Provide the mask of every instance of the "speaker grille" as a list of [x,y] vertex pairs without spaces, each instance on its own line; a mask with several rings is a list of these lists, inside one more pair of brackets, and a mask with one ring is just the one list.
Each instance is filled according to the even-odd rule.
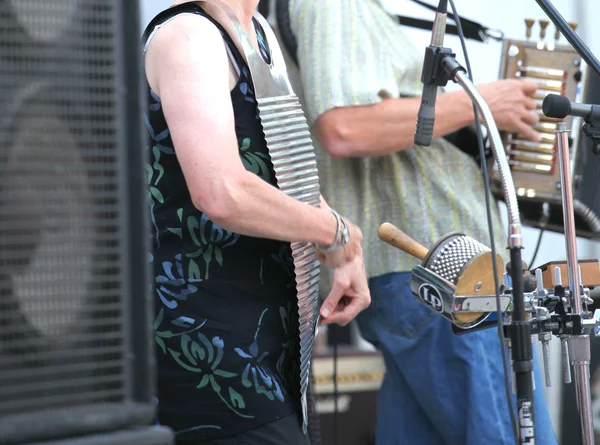
[[125,294],[129,291],[124,274],[125,204],[124,180],[127,176],[120,123],[121,103],[117,17],[120,0],[0,0],[0,217],[0,416],[44,408],[70,407],[101,402],[121,402],[127,397],[126,364],[127,340]]

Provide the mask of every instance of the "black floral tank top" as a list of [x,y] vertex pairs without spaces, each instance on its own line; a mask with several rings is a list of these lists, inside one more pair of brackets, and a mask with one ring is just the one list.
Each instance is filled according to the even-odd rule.
[[[151,217],[150,233],[152,248],[149,258],[153,271],[152,289],[155,302],[154,330],[158,369],[158,421],[174,430],[178,439],[196,442],[237,434],[298,411],[299,401],[299,362],[297,302],[290,243],[239,235],[218,226],[193,206],[162,109],[160,99],[149,87],[146,123],[150,141],[147,148],[147,201]],[[224,29],[194,3],[174,7],[158,15],[149,25],[144,35],[144,43],[148,42],[156,28],[181,12],[205,16],[221,31],[233,64],[239,70],[239,80],[231,93],[240,158],[246,168],[272,185],[277,185],[258,115],[258,110],[248,66]],[[259,24],[255,22],[263,57],[268,58],[268,50]]]

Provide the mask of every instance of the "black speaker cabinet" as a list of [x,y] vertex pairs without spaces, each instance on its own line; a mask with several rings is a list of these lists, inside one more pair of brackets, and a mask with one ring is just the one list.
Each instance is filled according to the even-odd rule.
[[140,32],[138,0],[0,0],[0,445],[33,442],[107,432],[151,423],[154,419],[152,342],[146,254],[146,219],[143,144]]
[[65,440],[46,442],[30,445],[168,445],[172,443],[171,432],[165,428],[155,427],[149,427],[128,431],[119,431],[103,434],[93,435]]

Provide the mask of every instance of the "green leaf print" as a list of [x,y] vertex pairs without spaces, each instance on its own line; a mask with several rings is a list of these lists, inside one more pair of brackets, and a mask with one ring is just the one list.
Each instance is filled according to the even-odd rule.
[[238,374],[234,373],[217,369],[218,370],[214,370],[213,374],[224,378],[230,378],[238,376],[236,375]]
[[158,171],[159,175],[156,179],[154,183],[154,185],[158,185],[161,179],[164,174],[164,169],[160,163],[159,164],[160,156],[160,151],[157,146],[153,147],[153,152],[155,159],[155,161],[153,165],[154,169]]
[[181,359],[181,355],[183,355],[179,352],[169,348],[168,350],[170,354],[181,367],[191,372],[199,373],[203,371],[199,368],[190,366],[182,360]]
[[164,198],[161,192],[155,187],[150,187],[150,192],[155,199],[161,203],[164,203]]
[[209,219],[206,215],[202,214],[200,221],[194,216],[188,216],[186,224],[189,235],[197,249],[196,252],[186,253],[187,258],[195,259],[201,256],[205,264],[205,273],[202,278],[207,279],[209,278],[213,257],[220,266],[223,266],[224,260],[223,250],[230,246],[234,245],[238,240],[240,235],[226,230],[222,228]]
[[267,182],[271,182],[271,175],[266,164],[257,154],[251,153],[247,153],[242,156],[243,162],[247,170],[257,175]]
[[217,337],[213,337],[212,343],[217,349],[217,355],[211,367],[211,370],[216,370],[216,369],[219,365],[223,357],[224,353],[224,342],[221,338]]
[[162,338],[155,336],[155,340],[156,342],[162,350],[164,354],[165,352],[166,354],[166,346]]
[[206,386],[209,382],[209,374],[205,374],[202,378],[200,383],[196,388],[200,389]]
[[221,387],[216,381],[213,374],[210,374],[209,379],[212,387],[214,391],[220,394],[221,392]]
[[205,280],[209,278],[209,269],[212,258],[213,250],[214,250],[214,246],[212,244],[207,247],[202,256],[205,262],[206,266]]
[[171,331],[157,331],[156,334],[157,336],[168,339],[177,336]]
[[153,327],[154,330],[158,329],[158,328],[162,322],[164,317],[164,309],[161,309],[155,320]]
[[187,358],[189,362],[196,366],[198,365],[196,357],[202,362],[205,358],[206,352],[201,348],[199,344],[191,340],[190,336],[187,334],[183,334],[181,337],[181,345],[183,354]]
[[149,164],[146,164],[145,169],[146,167],[147,179],[147,185],[150,185],[151,183],[154,172],[152,168]]
[[189,263],[188,269],[188,273],[189,281],[192,282],[196,281],[200,281],[202,280],[199,268],[195,260],[191,259]]
[[252,384],[249,378],[249,374],[251,369],[251,365],[252,364],[248,363],[242,375],[242,382],[243,386],[247,388],[251,388]]
[[[218,396],[221,401],[233,412],[238,416],[245,418],[253,418],[254,416],[244,414],[237,409],[245,409],[245,403],[243,397],[236,391],[232,388],[227,388],[228,397],[224,396],[222,384],[228,379],[238,377],[237,373],[226,371],[218,368],[223,357],[224,353],[224,341],[219,337],[213,337],[211,342],[205,335],[200,332],[195,331],[199,342],[196,342],[189,334],[194,331],[189,331],[178,334],[172,334],[173,337],[180,336],[180,342],[181,352],[167,347],[168,352],[175,362],[184,369],[202,375],[202,377],[196,387],[197,389],[201,389],[210,387]],[[206,370],[210,365],[210,372],[202,372],[200,365]],[[156,337],[160,344],[164,345],[163,339]],[[199,329],[204,324],[194,329]]]
[[223,255],[222,250],[219,246],[215,246],[214,250],[215,258],[220,266],[223,266]]
[[198,337],[203,344],[208,354],[208,360],[207,358],[208,363],[212,363],[214,359],[214,353],[213,348],[211,344],[207,338],[202,333],[198,333]]
[[265,161],[269,157],[262,153],[255,153],[247,151],[251,147],[251,142],[250,138],[244,138],[240,147],[242,161],[246,169],[247,170],[257,175],[267,182],[271,182],[271,175],[266,163]]
[[232,405],[236,408],[241,409],[245,409],[245,402],[243,398],[236,390],[231,387],[229,387],[229,394]]
[[192,259],[200,257],[204,254],[204,248],[200,248],[195,252],[186,254],[187,257]]
[[244,152],[247,151],[251,144],[251,142],[250,138],[244,138],[240,147],[240,150]]
[[197,219],[193,216],[189,216],[187,220],[187,223],[188,231],[192,239],[192,240],[196,246],[201,246],[200,240],[197,238],[196,231],[200,226],[200,225]]

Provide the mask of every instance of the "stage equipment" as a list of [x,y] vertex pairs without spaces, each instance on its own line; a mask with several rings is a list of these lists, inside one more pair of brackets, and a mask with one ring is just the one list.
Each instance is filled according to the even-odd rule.
[[[575,381],[578,409],[581,420],[582,441],[584,445],[594,444],[594,435],[590,383],[590,353],[589,334],[600,331],[600,309],[591,314],[587,306],[593,303],[589,288],[600,283],[600,270],[598,261],[578,261],[576,248],[575,215],[569,152],[569,138],[565,123],[557,122],[556,135],[567,257],[566,264],[549,264],[534,271],[536,288],[523,293],[524,272],[517,267],[512,267],[510,279],[504,276],[502,293],[499,297],[483,290],[489,279],[489,273],[480,273],[478,282],[476,265],[479,254],[485,247],[467,249],[459,247],[468,243],[479,245],[464,235],[462,242],[449,243],[456,235],[443,238],[430,252],[389,223],[380,225],[379,235],[382,240],[423,260],[423,264],[413,269],[411,288],[416,299],[431,309],[440,313],[461,329],[467,327],[462,322],[466,313],[479,322],[486,317],[480,312],[500,310],[504,314],[502,319],[506,344],[512,351],[513,371],[517,400],[520,444],[535,444],[534,408],[532,404],[533,383],[530,338],[542,340],[546,385],[551,386],[548,353],[548,343],[553,335],[560,337],[563,348],[563,369],[566,383],[570,383],[572,375]],[[480,109],[492,140],[492,148],[502,176],[505,198],[509,206],[509,246],[511,253],[511,264],[521,264],[518,210],[515,204],[516,199],[507,160],[499,150],[501,146],[499,134],[483,101],[478,101],[478,95],[470,91],[471,85],[461,79],[462,74],[453,57],[445,54],[439,62],[444,72],[465,87]],[[549,96],[544,99],[543,109],[546,114],[556,117],[559,113],[581,115],[586,122],[588,134],[594,136],[593,148],[597,147],[595,127],[600,123],[600,116],[595,107],[582,104],[563,103],[566,99]],[[469,286],[459,287],[453,284],[469,282]],[[553,280],[548,277],[548,269],[553,270]],[[562,285],[566,271],[567,283]]]
[[[390,223],[384,223],[379,227],[378,234],[382,240],[422,260],[422,264],[413,269],[411,289],[420,302],[426,305],[450,321],[459,328],[464,329],[473,328],[485,320],[496,306],[495,299],[495,284],[492,268],[491,250],[472,238],[461,234],[450,234],[442,238],[429,250],[417,243]],[[502,298],[504,310],[509,304],[511,299],[505,296]],[[501,269],[503,263],[501,257],[497,254],[497,261]],[[469,308],[469,312],[463,312],[461,308]],[[503,280],[500,272],[497,280]]]
[[[517,197],[523,223],[529,226],[564,233],[556,133],[558,119],[544,115],[542,111],[542,102],[549,93],[563,95],[571,101],[582,100],[593,102],[600,100],[594,85],[598,83],[598,77],[587,69],[581,57],[570,44],[560,42],[561,31],[557,28],[552,36],[546,37],[549,20],[539,20],[539,38],[532,37],[536,21],[526,18],[526,40],[504,39],[499,77],[523,79],[537,83],[539,87],[534,96],[541,121],[534,127],[543,137],[539,143],[526,140],[521,134],[501,134],[517,192]],[[600,168],[600,158],[593,156],[586,148],[587,140],[575,130],[569,140],[572,151],[573,166],[572,170],[576,232],[578,236],[594,239],[600,238],[600,200],[596,200],[595,193],[583,184],[597,175],[593,172]],[[500,176],[493,160],[490,160],[490,186],[496,198],[502,199],[503,195]],[[564,121],[570,129],[579,122],[568,115]],[[576,23],[569,23],[570,29],[576,29]]]
[[[337,438],[339,443],[346,445],[375,445],[375,438],[378,392],[385,374],[385,365],[381,354],[377,352],[358,351],[354,348],[340,346],[337,367],[331,354],[315,354],[313,361],[317,411],[319,415],[321,426],[321,432],[324,444],[334,444]],[[337,391],[333,382],[337,381]],[[336,423],[339,425],[335,434]]]
[[[169,445],[173,443],[172,434],[168,429],[160,427],[150,427],[133,430],[123,431],[109,432],[105,434],[100,434],[69,439],[46,442],[43,442],[44,445]],[[41,445],[37,443],[31,445]]]
[[[568,284],[570,312],[575,319],[574,325],[580,322],[582,327],[562,336],[563,346],[567,343],[570,360],[574,370],[576,393],[581,422],[581,438],[584,445],[594,445],[594,433],[590,381],[590,346],[589,335],[593,330],[598,336],[600,320],[600,311],[596,310],[592,316],[587,307],[592,301],[587,290],[581,280],[581,274],[578,266],[574,209],[577,204],[573,197],[573,190],[570,165],[571,161],[566,126],[562,123],[557,130],[562,193],[563,197],[563,212],[569,281]],[[600,77],[600,63],[556,9],[548,0],[535,0],[538,4],[596,75]],[[583,132],[594,154],[597,154],[599,134],[600,117],[595,112],[583,117],[584,121]],[[594,196],[597,186],[588,191]],[[570,373],[566,372],[565,381],[569,380]],[[565,367],[569,369],[568,363],[564,363]],[[598,177],[595,173],[594,184]],[[572,116],[578,113],[567,113]]]
[[[76,443],[99,443],[99,434],[121,431],[134,443],[145,438],[146,443],[167,443],[168,429],[139,427],[154,422],[154,378],[150,297],[148,291],[144,160],[138,1],[111,0],[0,0],[0,241],[0,444],[34,443],[78,437]],[[123,432],[136,427],[136,434]]]
[[[578,408],[577,403],[577,396],[573,391],[567,390],[566,384],[562,391],[560,403],[561,408],[560,425],[560,433],[559,444],[582,443],[574,440],[580,436],[580,425]],[[591,361],[590,365],[591,385],[592,410],[594,421],[594,435],[595,443],[600,443],[600,357],[600,338],[591,336]]]
[[[450,79],[459,84],[471,98],[487,129],[494,158],[497,162],[508,212],[508,246],[510,250],[510,260],[512,264],[521,264],[521,251],[522,247],[521,224],[515,189],[508,163],[502,147],[502,142],[492,114],[484,99],[466,74],[466,70],[456,61],[454,53],[448,48],[442,47],[439,37],[444,34],[442,25],[439,30],[434,27],[431,45],[426,49],[423,67],[422,80],[424,84],[444,86]],[[520,271],[514,272],[512,278],[513,287],[512,316],[511,322],[507,327],[507,335],[515,346],[512,350],[512,357],[516,381],[518,418],[518,433],[521,444],[529,444],[534,440],[533,415],[533,385],[532,362],[531,327],[526,320],[525,306],[523,296],[523,278]],[[453,299],[454,294],[449,282],[440,276],[421,266],[414,269],[413,280],[418,282],[410,287],[416,288],[420,296],[426,288],[429,295],[434,295],[443,300]],[[438,15],[446,10],[447,0],[439,0]],[[495,293],[497,303],[495,307],[500,310],[504,310],[500,296]],[[473,252],[462,255],[461,263],[470,261]],[[482,307],[476,304],[475,311],[479,316]],[[477,281],[472,292],[477,295]],[[495,282],[498,278],[491,274]],[[494,282],[494,290],[498,286]],[[419,127],[417,121],[417,135]],[[466,272],[471,268],[464,268]],[[420,283],[418,276],[422,276]],[[472,298],[473,304],[477,300]]]
[[[589,292],[582,283],[576,249],[575,212],[573,200],[568,137],[565,124],[559,121],[554,138],[557,142],[558,164],[567,253],[569,286],[563,286],[559,268],[555,280],[556,286],[549,291],[545,288],[541,270],[536,272],[536,290],[524,295],[524,276],[519,267],[512,267],[510,279],[505,279],[502,295],[512,297],[508,306],[496,289],[495,295],[481,295],[478,283],[464,295],[455,295],[456,289],[447,278],[460,283],[460,271],[471,272],[471,268],[465,266],[474,256],[475,252],[455,254],[459,265],[434,270],[429,260],[413,270],[411,287],[416,298],[433,310],[444,313],[441,302],[451,302],[450,314],[443,314],[456,324],[458,312],[475,312],[472,317],[481,317],[482,305],[455,304],[469,296],[473,302],[495,297],[496,306],[492,309],[503,313],[504,336],[512,353],[514,384],[517,398],[518,440],[522,445],[535,443],[535,429],[533,399],[533,373],[531,336],[536,333],[545,343],[555,334],[563,340],[566,372],[573,365],[582,424],[582,434],[585,445],[593,443],[589,377],[589,333],[600,324],[600,310],[593,315],[586,310],[590,301]],[[520,266],[522,245],[520,213],[517,204],[517,196],[507,156],[502,148],[502,141],[489,108],[470,80],[465,75],[465,70],[457,63],[451,50],[441,46],[439,35],[443,36],[443,29],[437,30],[434,25],[432,44],[426,49],[422,79],[424,84],[443,85],[450,79],[461,85],[474,102],[488,131],[490,142],[508,211],[508,242],[511,264]],[[387,225],[381,225],[380,236],[385,241],[399,238],[398,230]],[[425,248],[396,241],[395,246],[417,253],[417,257],[425,259]],[[561,32],[573,43],[573,31],[564,23],[554,20]],[[440,0],[438,15],[446,10],[446,0]],[[600,66],[589,54],[583,55],[587,62]],[[450,245],[447,249],[451,255],[455,249]],[[589,113],[588,119],[592,119],[595,113]],[[393,237],[387,236],[394,229]]]

